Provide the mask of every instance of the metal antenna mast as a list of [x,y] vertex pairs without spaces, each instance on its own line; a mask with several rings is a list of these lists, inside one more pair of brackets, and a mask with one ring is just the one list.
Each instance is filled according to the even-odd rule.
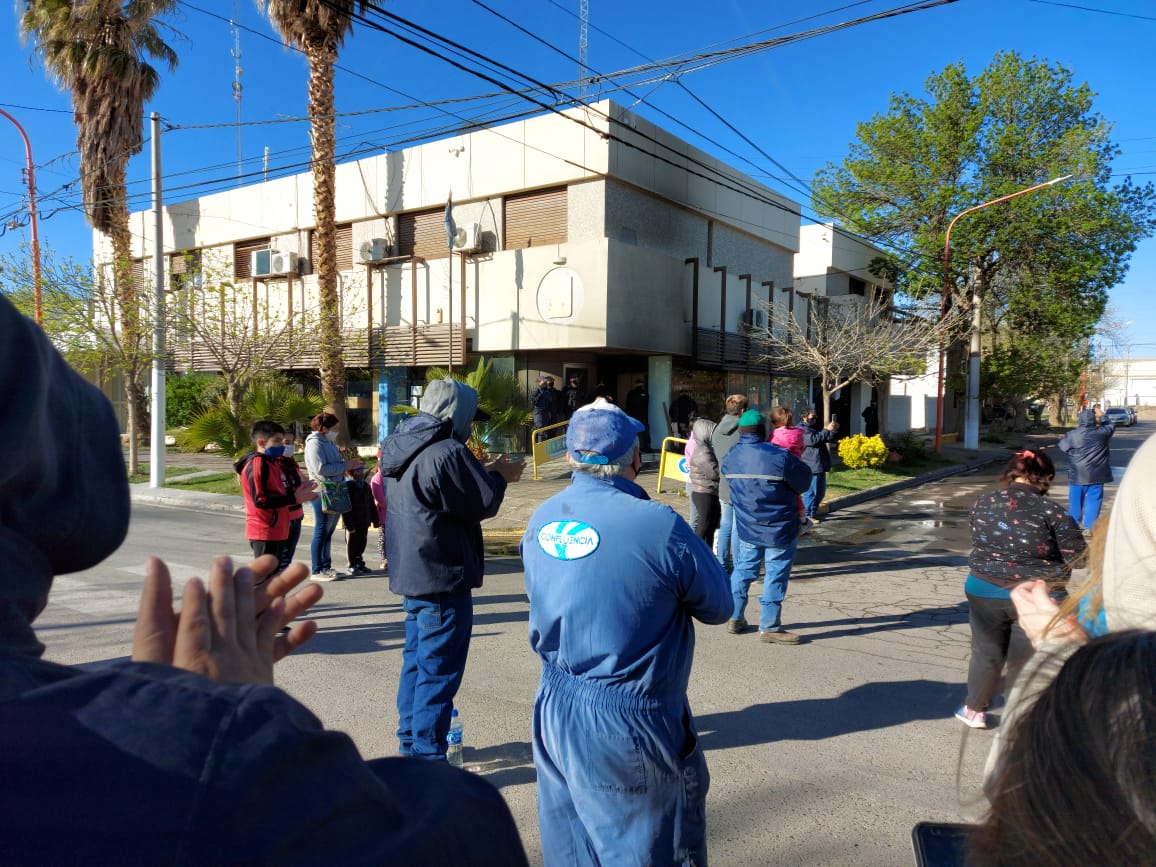
[[242,182],[243,167],[242,154],[242,89],[241,78],[243,71],[241,64],[242,53],[240,43],[240,30],[238,22],[239,14],[239,0],[234,0],[234,16],[230,22],[233,32],[233,47],[231,54],[234,60],[234,81],[232,86],[236,108],[237,170],[237,181],[239,186]]
[[587,73],[588,34],[589,10],[589,0],[579,0],[579,95],[581,99],[585,100],[587,93],[588,82]]

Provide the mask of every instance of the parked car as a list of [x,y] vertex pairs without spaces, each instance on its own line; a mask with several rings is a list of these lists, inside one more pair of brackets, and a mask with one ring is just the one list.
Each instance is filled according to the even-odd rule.
[[1130,426],[1133,422],[1132,416],[1125,407],[1111,407],[1104,411],[1104,417],[1114,425],[1121,426]]

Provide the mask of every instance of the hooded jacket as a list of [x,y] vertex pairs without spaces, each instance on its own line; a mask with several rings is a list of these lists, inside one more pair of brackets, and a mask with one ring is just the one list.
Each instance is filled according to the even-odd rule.
[[0,779],[0,859],[11,864],[205,864],[218,862],[297,864],[526,864],[508,808],[488,783],[452,768],[418,760],[388,759],[365,763],[347,735],[324,730],[314,714],[276,687],[220,683],[167,666],[135,662],[85,670],[44,661],[31,624],[46,605],[54,574],[91,568],[113,552],[125,538],[129,520],[129,493],[117,423],[108,400],[64,363],[38,328],[0,295],[0,389],[14,409],[0,417],[10,458],[0,467],[0,689]]
[[699,418],[694,421],[692,428],[692,441],[696,445],[692,451],[688,446],[690,454],[688,461],[688,472],[693,493],[718,494],[720,471],[717,457],[711,444],[711,437],[716,427],[716,423],[706,418]]
[[1116,428],[1109,422],[1098,424],[1093,410],[1082,410],[1077,416],[1077,427],[1063,435],[1057,445],[1067,455],[1069,485],[1091,485],[1112,482],[1110,462],[1109,442]]
[[828,472],[832,465],[828,443],[834,442],[837,438],[837,431],[831,431],[820,425],[815,425],[802,422],[797,426],[802,432],[805,449],[802,458],[814,475]]
[[[710,438],[710,442],[720,467],[725,456],[738,441],[739,437],[738,430],[739,415],[724,414],[716,426]],[[718,494],[721,502],[729,504],[731,500],[729,485],[725,477],[720,470],[719,489]]]
[[811,481],[811,473],[805,464],[784,449],[766,442],[757,433],[742,434],[739,441],[721,462],[723,476],[729,482],[735,517],[735,529],[741,542],[782,549],[798,539],[799,528],[797,497],[808,489]]
[[250,540],[284,541],[289,536],[290,507],[296,504],[295,487],[289,482],[282,458],[272,459],[260,452],[250,452],[234,463],[234,468],[238,474],[246,509],[246,538]]
[[486,471],[465,445],[454,436],[454,420],[421,412],[405,421],[381,445],[380,470],[384,479],[389,512],[386,524],[386,546],[390,559],[390,590],[402,596],[420,596],[467,591],[482,586],[484,569],[481,521],[496,514],[504,497],[507,482],[497,473]]

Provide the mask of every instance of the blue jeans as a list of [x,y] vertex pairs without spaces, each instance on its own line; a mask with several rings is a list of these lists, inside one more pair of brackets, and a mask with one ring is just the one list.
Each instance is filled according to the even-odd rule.
[[338,524],[340,516],[336,514],[323,512],[320,498],[312,502],[315,527],[311,545],[312,572],[316,574],[326,569],[332,568],[331,551],[331,541]]
[[1072,517],[1078,525],[1084,528],[1091,528],[1099,517],[1103,500],[1103,484],[1095,484],[1091,485],[1069,485],[1069,511]]
[[471,591],[402,598],[405,612],[405,642],[397,695],[399,751],[401,755],[444,761],[454,698],[462,681],[472,632],[473,608]]
[[735,549],[734,571],[731,577],[731,585],[734,604],[732,619],[742,621],[747,603],[750,584],[756,580],[760,561],[764,566],[764,586],[762,594],[759,598],[761,608],[759,622],[759,632],[775,631],[781,629],[781,603],[785,597],[791,569],[797,546],[797,537],[787,547],[775,548],[748,543],[740,539]]
[[814,517],[826,494],[826,473],[812,474],[811,482],[806,492],[802,494],[805,512],[808,517]]
[[722,501],[721,505],[720,521],[716,541],[716,555],[725,572],[729,575],[734,567],[734,549],[738,540],[737,535],[733,533],[734,521],[734,512],[732,504]]

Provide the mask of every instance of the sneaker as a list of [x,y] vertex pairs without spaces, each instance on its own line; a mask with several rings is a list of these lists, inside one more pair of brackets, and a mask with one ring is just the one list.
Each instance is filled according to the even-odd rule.
[[808,519],[801,523],[799,529],[798,535],[802,536],[808,533],[812,530],[814,526],[814,522]]
[[317,582],[330,582],[340,580],[341,576],[335,569],[330,568],[312,574],[311,579]]
[[802,642],[800,636],[785,630],[774,630],[770,631],[760,631],[760,640],[765,643],[769,643],[789,645],[796,645]]
[[371,570],[363,564],[358,564],[350,567],[350,574],[354,576],[358,576],[371,574]]
[[732,619],[727,622],[726,627],[729,634],[741,634],[747,630],[749,625],[745,619]]
[[976,711],[969,708],[965,704],[955,711],[954,716],[970,728],[983,729],[987,728],[986,712],[982,711]]

